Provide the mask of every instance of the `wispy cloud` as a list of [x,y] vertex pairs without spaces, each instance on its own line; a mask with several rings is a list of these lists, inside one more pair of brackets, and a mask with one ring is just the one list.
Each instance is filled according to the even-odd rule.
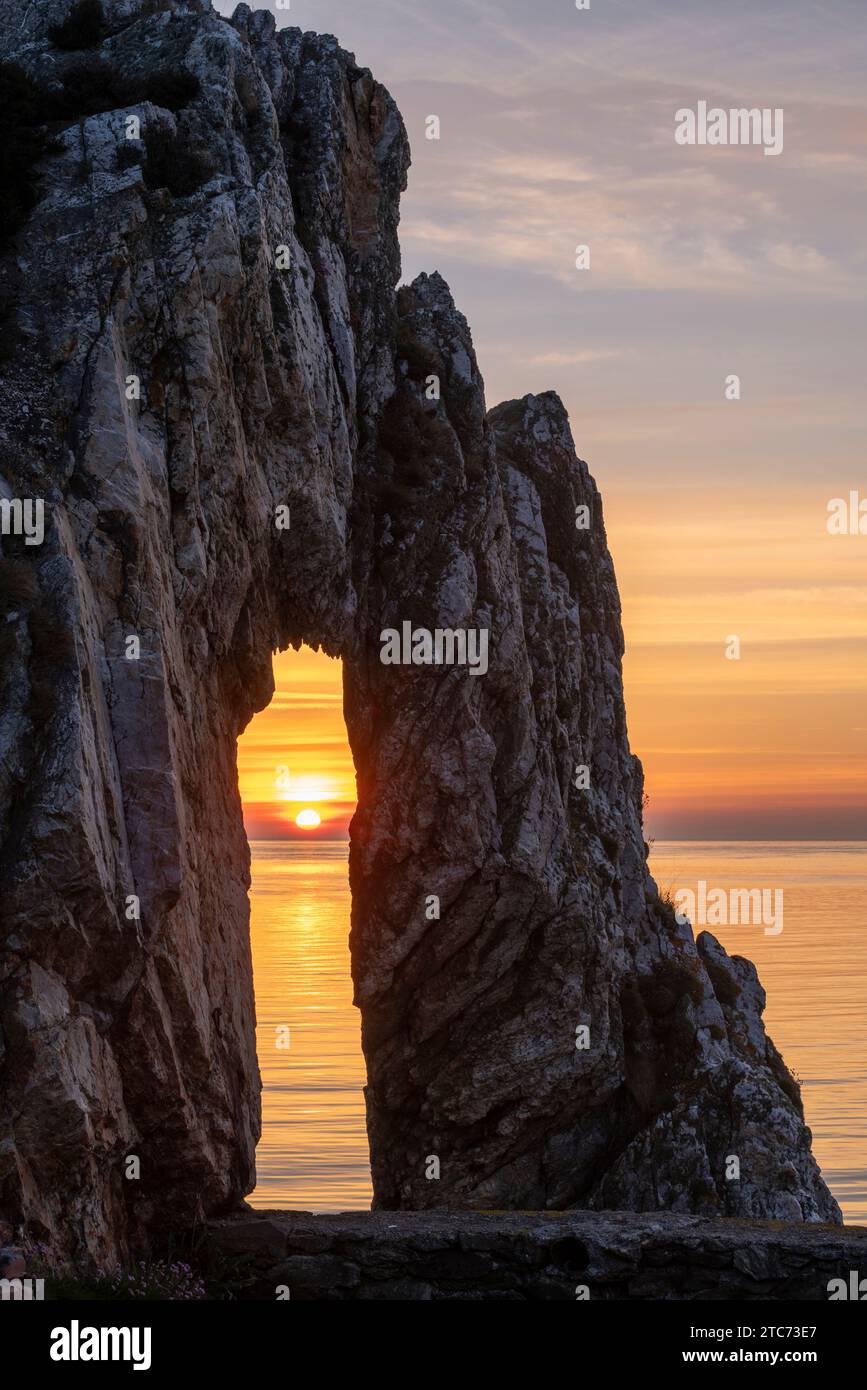
[[[826,499],[864,483],[863,404],[867,178],[867,11],[862,0],[698,0],[648,5],[645,0],[602,0],[583,14],[563,0],[377,0],[295,0],[277,22],[333,33],[392,91],[405,118],[413,153],[400,230],[405,275],[441,269],[467,316],[492,401],[555,387],[567,403],[578,448],[598,477],[621,587],[627,644],[626,680],[632,744],[646,759],[651,804],[681,805],[681,824],[732,834],[784,823],[785,806],[809,800],[814,826],[863,793],[865,767],[849,746],[863,736],[865,611],[862,538],[829,539],[824,528]],[[703,99],[712,105],[785,108],[785,151],[773,160],[754,147],[679,147],[674,140],[675,111]],[[318,761],[338,752],[325,746],[325,718],[339,721],[339,684],[328,697],[318,687],[275,707],[273,741],[260,751],[251,788],[266,791],[280,747],[289,746],[304,703],[330,702],[312,741]],[[723,660],[721,638],[742,629],[749,655],[741,664]],[[742,378],[742,399],[727,403],[722,387],[729,372]],[[591,270],[575,269],[576,246],[590,245]],[[425,117],[440,116],[441,140],[425,139]],[[236,0],[216,0],[226,14]]]
[[530,355],[529,362],[536,365],[568,366],[575,365],[583,365],[603,361],[618,360],[627,355],[626,350],[610,349],[588,349],[571,352],[548,352]]

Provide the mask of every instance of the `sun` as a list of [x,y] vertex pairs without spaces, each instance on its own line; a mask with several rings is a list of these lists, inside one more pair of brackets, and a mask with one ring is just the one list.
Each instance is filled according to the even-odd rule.
[[303,810],[297,815],[295,823],[299,828],[310,829],[315,828],[321,824],[321,818],[317,812],[310,808]]

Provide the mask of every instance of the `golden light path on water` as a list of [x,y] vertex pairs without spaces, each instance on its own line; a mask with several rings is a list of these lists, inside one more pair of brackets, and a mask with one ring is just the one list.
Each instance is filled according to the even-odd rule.
[[[250,1202],[257,1207],[281,1206],[317,1211],[368,1208],[371,1194],[363,1093],[365,1073],[360,1041],[360,1015],[352,1001],[348,940],[350,913],[346,841],[252,841],[251,930],[257,1015],[257,1047],[263,1083],[263,1132],[257,1152],[258,1184]],[[277,1046],[286,1037],[277,1030],[289,1026],[289,1049]]]
[[[257,1154],[258,1185],[250,1200],[257,1207],[279,1206],[318,1211],[367,1208],[371,1197],[363,1098],[364,1073],[358,1012],[352,1004],[348,943],[350,908],[345,841],[294,842],[254,841],[251,919],[258,1022],[258,1050],[263,1079],[263,1133]],[[849,1222],[867,1222],[867,845],[659,842],[653,848],[651,867],[662,890],[693,887],[703,878],[710,888],[782,888],[785,927],[779,936],[765,936],[760,926],[713,927],[713,932],[731,952],[754,960],[768,994],[767,1029],[801,1082],[816,1157]],[[278,1048],[278,1029],[290,1027],[290,1049]]]

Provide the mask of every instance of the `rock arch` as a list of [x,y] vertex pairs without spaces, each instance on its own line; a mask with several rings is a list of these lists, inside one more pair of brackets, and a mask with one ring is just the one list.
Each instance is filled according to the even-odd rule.
[[[810,1153],[796,1086],[761,1027],[763,996],[752,966],[676,924],[646,873],[640,765],[628,750],[620,673],[619,604],[596,487],[574,450],[563,406],[551,393],[487,410],[469,331],[437,274],[399,292],[398,201],[410,155],[392,99],[333,39],[274,29],[273,16],[240,6],[229,23],[203,5],[129,6],[99,53],[118,73],[145,70],[134,107],[156,143],[122,159],[126,105],[66,122],[6,274],[17,298],[17,346],[2,375],[6,495],[45,497],[49,533],[35,555],[4,543],[5,624],[0,767],[3,1051],[0,1214],[98,1259],[236,1203],[250,1187],[259,1109],[247,919],[248,863],[233,758],[238,732],[269,697],[271,650],[302,640],[344,657],[347,725],[360,779],[351,850],[353,973],[362,1014],[375,1197],[380,1206],[600,1206],[840,1219]],[[381,664],[379,633],[402,624],[489,631],[489,672]],[[46,3],[1,32],[35,81],[47,82]],[[198,92],[172,112],[158,75],[186,70]],[[199,163],[171,171],[179,136]],[[741,1156],[741,1182],[724,1181],[728,1152]],[[123,1158],[141,1156],[141,1180],[124,1180]],[[574,764],[591,767],[590,788],[573,787]],[[427,894],[441,898],[440,921],[425,920]],[[440,1180],[424,1177],[428,1155],[440,1157]],[[574,527],[576,506],[589,506],[589,530]],[[128,376],[140,376],[141,400],[126,398]],[[276,507],[290,507],[289,530],[275,526]],[[589,1025],[590,1048],[574,1047],[580,1024]],[[140,659],[127,659],[128,635],[140,637]],[[440,377],[439,401],[424,391],[430,374]]]

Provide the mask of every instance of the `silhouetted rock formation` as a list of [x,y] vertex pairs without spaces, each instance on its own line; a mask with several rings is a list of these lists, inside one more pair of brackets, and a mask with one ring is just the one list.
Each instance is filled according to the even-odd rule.
[[[362,1015],[376,1202],[382,1206],[611,1206],[815,1220],[840,1218],[811,1156],[797,1088],[760,1025],[763,996],[752,966],[677,924],[645,870],[641,768],[628,749],[621,685],[619,604],[596,487],[574,451],[563,405],[550,393],[486,410],[468,328],[437,274],[399,291],[398,204],[409,157],[402,121],[388,94],[329,37],[274,30],[274,16],[240,6],[229,23],[202,5],[106,5],[107,36],[86,54],[54,49],[45,34],[62,6],[3,2],[0,39],[31,79],[56,148],[43,149],[34,208],[26,190],[0,288],[9,338],[2,382],[3,496],[46,499],[45,543],[3,537],[0,756],[3,1050],[0,1215],[98,1259],[234,1203],[251,1188],[259,1112],[247,906],[248,862],[235,769],[236,736],[272,695],[271,650],[304,640],[345,658],[347,723],[358,770],[359,804],[352,831],[353,968]],[[380,633],[412,627],[487,631],[489,667],[382,665]],[[29,87],[10,117],[33,134]],[[739,1156],[741,1180],[726,1181],[726,1156]],[[589,767],[590,788],[574,787],[576,764]],[[127,1156],[140,1157],[141,1178],[125,1178]],[[589,1047],[575,1049],[578,1026],[589,1025]]]

